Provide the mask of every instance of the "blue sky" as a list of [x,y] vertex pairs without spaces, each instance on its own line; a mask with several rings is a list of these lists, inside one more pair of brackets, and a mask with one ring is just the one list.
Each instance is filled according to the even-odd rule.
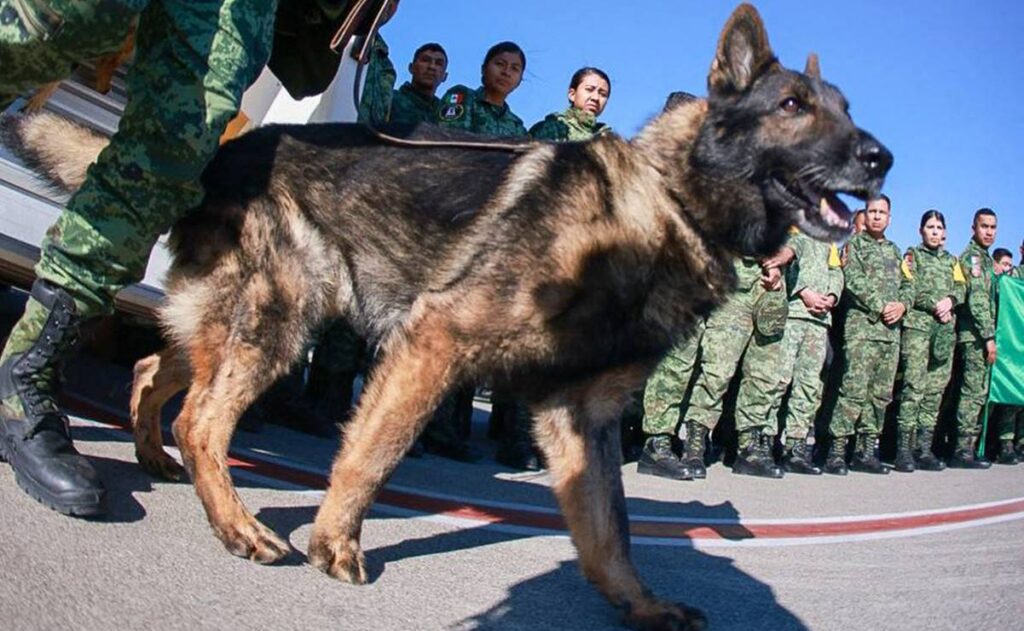
[[[918,242],[917,225],[924,209],[939,208],[947,218],[950,251],[959,252],[970,237],[970,219],[977,208],[988,205],[1000,215],[998,244],[1016,253],[1024,234],[1024,220],[1019,207],[1024,197],[1024,54],[1024,3],[992,0],[848,0],[843,2],[775,0],[755,3],[765,21],[772,46],[784,65],[801,69],[809,52],[819,53],[823,77],[840,87],[850,102],[854,121],[884,142],[896,157],[885,191],[893,198],[893,221],[888,236],[903,248]],[[528,126],[552,111],[564,109],[569,77],[580,66],[593,65],[604,69],[612,79],[612,96],[602,119],[624,136],[632,136],[663,104],[668,92],[681,89],[703,96],[707,72],[721,28],[737,3],[712,0],[634,0],[630,2],[551,0],[484,1],[480,0],[402,0],[396,17],[382,30],[402,82],[408,78],[407,65],[417,45],[431,40],[441,43],[450,54],[449,79],[440,90],[462,83],[477,87],[481,61],[488,47],[501,40],[515,40],[526,51],[528,66],[523,84],[508,101]]]

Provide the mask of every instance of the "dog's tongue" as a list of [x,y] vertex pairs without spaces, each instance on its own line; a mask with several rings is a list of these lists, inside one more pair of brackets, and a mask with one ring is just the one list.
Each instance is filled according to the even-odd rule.
[[837,227],[844,228],[850,226],[851,216],[851,212],[844,202],[835,193],[827,193],[819,199],[819,212],[821,219],[830,225]]

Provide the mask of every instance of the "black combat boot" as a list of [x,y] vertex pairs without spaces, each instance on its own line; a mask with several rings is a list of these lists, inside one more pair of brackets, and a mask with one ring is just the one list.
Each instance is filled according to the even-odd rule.
[[510,405],[509,425],[504,428],[504,432],[499,442],[495,457],[496,461],[511,468],[521,470],[538,471],[542,469],[541,461],[535,449],[531,433],[531,420],[522,403],[516,402]]
[[706,447],[706,442],[709,430],[701,424],[688,420],[685,425],[686,429],[685,452],[680,461],[690,469],[693,479],[705,479],[707,474],[704,458]]
[[79,516],[94,516],[103,512],[105,490],[96,472],[88,460],[77,452],[71,440],[69,422],[54,399],[62,361],[76,343],[82,319],[72,297],[62,289],[42,280],[36,280],[25,314],[12,333],[7,345],[21,345],[21,349],[11,352],[0,366],[0,455],[10,463],[19,486],[31,496],[50,508],[64,514]]
[[916,469],[927,471],[941,471],[945,470],[946,466],[944,462],[936,456],[932,450],[934,435],[932,428],[922,427],[918,429],[913,453],[915,462]]
[[914,440],[916,437],[916,433],[910,430],[899,428],[898,445],[898,449],[894,464],[894,469],[899,472],[915,472],[914,445]]
[[953,455],[948,464],[949,468],[978,469],[987,469],[991,467],[991,462],[982,457],[975,457],[973,437],[968,436],[959,438],[957,447]]
[[850,470],[874,474],[888,474],[890,470],[888,466],[884,464],[878,459],[876,451],[876,436],[865,434],[856,434],[855,449],[849,468]]
[[815,465],[813,458],[813,445],[808,444],[805,439],[787,439],[787,447],[785,455],[783,457],[783,467],[786,472],[814,475],[821,475],[823,472],[821,468]]
[[833,437],[829,449],[824,467],[824,472],[831,474],[844,476],[848,474],[848,469],[846,461],[846,450],[848,442],[848,437]]
[[693,472],[691,468],[680,460],[672,450],[672,437],[667,435],[655,435],[648,438],[644,445],[638,461],[637,469],[638,473],[663,477],[676,480],[693,480]]
[[1020,462],[1019,458],[1014,448],[1013,440],[1003,440],[1001,443],[1001,448],[996,462],[999,464],[1008,465],[1015,465]]
[[733,465],[733,472],[739,474],[779,479],[785,475],[783,469],[776,464],[771,452],[771,444],[773,437],[765,434],[758,428],[741,433],[739,439],[739,449]]

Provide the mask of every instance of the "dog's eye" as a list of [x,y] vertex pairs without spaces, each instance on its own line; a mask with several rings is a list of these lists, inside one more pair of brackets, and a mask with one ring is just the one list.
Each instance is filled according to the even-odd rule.
[[788,97],[781,102],[779,106],[781,110],[788,114],[795,114],[801,112],[804,108],[803,103],[795,97]]

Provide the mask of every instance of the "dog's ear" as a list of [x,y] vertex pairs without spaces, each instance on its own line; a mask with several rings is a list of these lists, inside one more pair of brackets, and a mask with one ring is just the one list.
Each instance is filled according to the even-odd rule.
[[808,56],[804,72],[804,74],[816,80],[820,80],[821,76],[818,56],[814,53],[810,53]]
[[779,65],[769,45],[767,34],[760,16],[755,8],[749,4],[742,4],[733,13],[724,27],[719,39],[717,51],[708,78],[709,94],[725,96],[745,91],[762,74]]

